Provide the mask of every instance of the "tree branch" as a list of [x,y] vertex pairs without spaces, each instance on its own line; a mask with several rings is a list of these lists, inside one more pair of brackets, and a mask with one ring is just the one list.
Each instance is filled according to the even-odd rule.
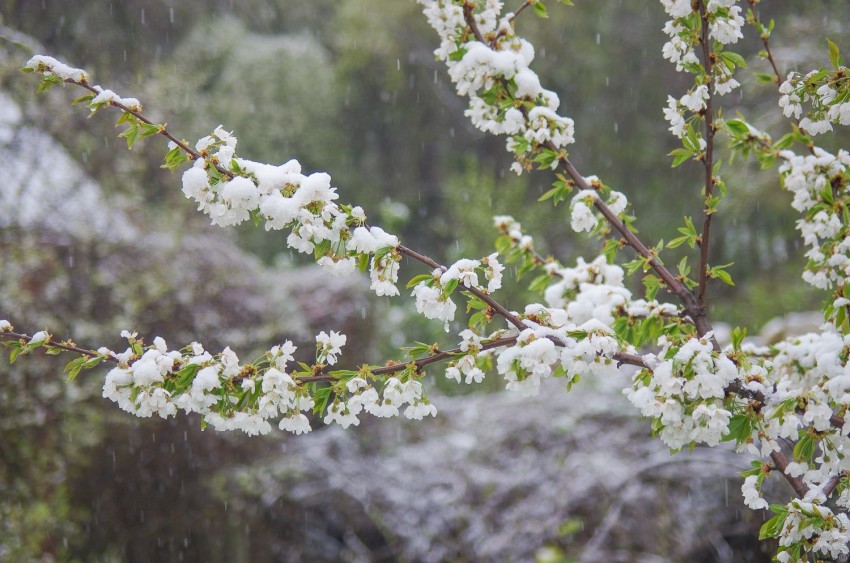
[[703,160],[705,172],[705,184],[704,191],[705,205],[703,215],[703,233],[699,243],[700,251],[700,266],[698,295],[697,299],[700,306],[704,307],[707,282],[708,266],[708,254],[710,246],[710,230],[712,217],[714,212],[711,206],[712,190],[714,185],[713,168],[713,154],[715,130],[713,120],[713,104],[712,87],[714,83],[712,71],[714,65],[712,48],[709,33],[709,24],[705,4],[700,0],[699,7],[702,22],[701,31],[701,41],[704,67],[709,79],[707,86],[708,93],[704,112],[706,144],[705,156]]
[[775,465],[776,470],[780,471],[781,473],[792,487],[799,498],[803,498],[809,490],[808,485],[799,477],[792,477],[786,473],[786,469],[789,463],[788,459],[782,451],[775,450],[769,454]]

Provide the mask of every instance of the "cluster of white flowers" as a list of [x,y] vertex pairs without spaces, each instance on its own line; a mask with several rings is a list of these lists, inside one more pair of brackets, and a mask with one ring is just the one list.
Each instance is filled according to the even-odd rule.
[[[662,49],[662,56],[675,65],[678,72],[687,71],[698,75],[694,86],[678,99],[668,95],[667,106],[664,110],[665,119],[670,123],[670,131],[679,138],[684,137],[686,123],[685,110],[697,114],[705,109],[710,94],[708,78],[699,75],[705,71],[694,49],[701,43],[700,29],[690,20],[698,14],[695,4],[687,0],[661,0],[666,12],[672,19],[666,22],[663,31],[669,38]],[[706,18],[711,39],[722,45],[735,44],[743,35],[741,29],[745,21],[741,14],[742,9],[737,4],[737,0],[710,0],[706,6]],[[733,76],[734,66],[721,57],[712,65],[710,79],[714,86],[714,92],[719,95],[727,94],[741,85]],[[700,139],[703,149],[704,140]]]
[[349,396],[347,401],[339,397],[329,406],[324,420],[325,424],[338,423],[344,428],[359,425],[358,415],[364,411],[377,417],[388,417],[399,416],[400,410],[404,405],[408,405],[403,414],[408,419],[420,420],[427,416],[436,416],[437,408],[424,397],[422,383],[414,379],[401,380],[397,378],[389,378],[383,388],[383,397],[379,396],[378,391],[359,375],[347,381],[346,386]]
[[579,375],[609,375],[619,369],[613,358],[615,354],[625,349],[633,353],[634,349],[629,346],[623,346],[610,327],[594,319],[581,324],[570,322],[564,309],[548,308],[538,303],[526,306],[526,328],[518,333],[515,345],[501,349],[496,354],[496,366],[507,382],[506,388],[528,396],[538,393],[542,380],[552,376],[556,367],[560,366],[565,374],[570,374],[573,382]]
[[817,452],[809,459],[799,459],[789,465],[786,471],[789,475],[802,478],[812,490],[820,490],[829,479],[850,469],[850,460],[846,459],[846,453],[850,447],[850,424],[838,429],[832,424],[833,410],[850,404],[850,366],[847,361],[850,350],[850,336],[842,335],[827,323],[821,333],[811,333],[779,343],[774,346],[775,356],[763,363],[763,375],[748,375],[745,386],[748,390],[760,393],[764,398],[764,425],[760,434],[763,444],[760,452],[751,447],[751,452],[763,454],[779,449],[781,440],[799,440],[801,430],[810,428],[817,433]]
[[[542,87],[539,78],[529,67],[534,58],[534,48],[530,43],[516,35],[513,27],[514,13],[502,14],[503,2],[495,0],[487,0],[479,5],[473,16],[476,28],[487,44],[481,42],[473,36],[465,18],[462,3],[446,0],[419,0],[430,25],[439,33],[441,44],[434,54],[446,64],[459,94],[471,98],[466,114],[477,128],[486,132],[509,135],[507,149],[521,158],[531,147],[546,143],[558,149],[574,142],[574,123],[572,119],[560,116],[557,112],[560,102],[557,94]],[[523,168],[518,162],[511,169],[520,174]],[[557,159],[551,165],[557,166]]]
[[608,326],[613,326],[616,316],[624,314],[635,317],[655,317],[663,315],[674,315],[678,312],[676,306],[642,299],[632,299],[632,294],[624,285],[624,270],[615,264],[608,264],[604,256],[600,256],[588,263],[582,257],[578,258],[575,267],[562,267],[552,264],[546,266],[548,272],[561,278],[546,288],[544,298],[549,307],[564,310],[567,320],[575,324],[582,324],[594,318]]
[[800,119],[803,113],[803,103],[811,106],[805,116],[800,121],[800,128],[812,136],[833,130],[833,124],[850,125],[850,100],[848,96],[850,88],[846,77],[850,71],[847,67],[840,67],[829,73],[817,70],[813,70],[804,75],[797,72],[790,72],[778,90],[782,95],[778,101],[786,117]]
[[479,383],[484,379],[485,375],[484,371],[478,367],[478,359],[489,356],[489,351],[481,351],[481,346],[482,340],[479,336],[469,329],[464,329],[459,335],[462,339],[459,348],[466,354],[459,359],[449,364],[446,369],[445,375],[448,379],[452,379],[459,383],[461,382],[461,376],[465,376],[464,380],[466,384]]
[[[271,366],[263,373],[244,373],[236,354],[227,347],[217,358],[206,352],[200,344],[192,343],[185,352],[168,350],[164,339],[157,337],[154,342],[138,359],[131,361],[138,351],[131,348],[119,354],[103,349],[102,355],[116,357],[120,363],[108,373],[103,389],[103,396],[116,402],[121,409],[141,417],[148,417],[156,414],[163,418],[175,415],[179,409],[202,414],[204,422],[219,430],[241,430],[251,435],[268,433],[271,429],[268,419],[281,415],[286,417],[280,423],[280,427],[298,433],[309,431],[309,422],[299,411],[313,408],[313,401],[300,391],[292,378],[284,372],[296,348],[289,342],[271,349],[266,355]],[[125,331],[121,334],[133,343],[136,335]],[[236,408],[241,401],[245,406]]]
[[[576,232],[592,232],[600,220],[593,211],[594,203],[601,195],[597,189],[578,191],[571,201],[571,227]],[[609,190],[608,198],[606,204],[615,215],[621,215],[626,209],[629,202],[623,193],[613,190]],[[589,185],[597,186],[601,184],[596,176],[591,176],[585,179]]]
[[[278,167],[235,157],[236,137],[219,126],[212,135],[200,139],[194,148],[205,157],[183,174],[183,193],[199,203],[198,209],[209,215],[213,223],[222,226],[236,225],[250,219],[254,212],[264,219],[266,230],[291,229],[286,242],[290,247],[303,253],[313,252],[321,245],[322,253],[317,262],[333,274],[344,275],[355,272],[358,256],[371,254],[371,288],[379,295],[398,295],[397,281],[399,256],[391,251],[399,246],[398,238],[379,228],[363,226],[366,218],[362,208],[340,205],[335,202],[339,197],[327,173],[302,174],[300,164],[294,159]],[[228,180],[210,166],[210,162],[227,167],[235,176]]]
[[836,514],[829,508],[817,503],[794,499],[785,508],[784,520],[779,538],[780,550],[776,557],[777,562],[785,563],[805,560],[794,558],[791,551],[782,549],[806,543],[808,553],[826,555],[832,560],[839,560],[846,557],[850,552],[847,542],[850,531],[850,520],[844,512]]
[[[136,340],[136,334],[125,331],[121,335],[130,341],[131,347],[121,354],[103,348],[97,351],[102,357],[116,359],[120,364],[107,373],[102,396],[116,402],[121,409],[141,417],[156,415],[165,418],[176,415],[178,410],[199,413],[205,423],[218,430],[241,430],[249,435],[266,434],[272,430],[269,420],[280,417],[279,428],[297,434],[311,431],[310,421],[304,413],[314,409],[316,402],[311,390],[293,373],[287,373],[287,365],[292,362],[296,347],[288,341],[267,351],[260,363],[243,365],[235,353],[228,348],[215,357],[196,342],[181,351],[169,351],[164,339],[156,337],[153,345],[141,351]],[[425,396],[420,382],[409,376],[404,380],[394,377],[385,378],[382,397],[376,387],[358,375],[333,387],[335,399],[327,408],[324,423],[337,423],[344,427],[360,424],[357,415],[364,411],[379,417],[399,416],[401,406],[408,405],[403,414],[408,418],[416,419],[436,415],[436,409]],[[345,335],[332,331],[328,334],[323,331],[316,336],[318,362],[333,364],[346,341]]]
[[[844,210],[850,201],[847,187],[850,182],[850,153],[842,149],[835,155],[814,146],[812,153],[804,156],[798,155],[789,150],[782,151],[780,155],[785,161],[779,169],[785,188],[793,193],[792,207],[804,216],[796,224],[808,249],[806,256],[810,261],[802,277],[808,282],[821,290],[836,286],[843,286],[850,277],[850,238],[844,218]],[[846,306],[848,302],[839,297],[834,304],[836,308]]]
[[[475,288],[488,293],[495,291],[501,287],[504,266],[499,262],[497,252],[479,260],[461,259],[445,269],[437,268],[432,273],[432,278],[422,281],[414,286],[411,294],[416,300],[416,310],[427,318],[445,321],[448,331],[448,323],[454,319],[457,307],[450,297],[453,287],[460,286],[468,288]],[[478,271],[482,271],[487,282],[487,288],[482,287],[479,283]]]
[[336,364],[336,356],[341,353],[341,347],[345,345],[347,339],[346,335],[333,331],[328,334],[323,330],[316,336],[317,350],[317,360],[320,364],[325,362],[330,365]]
[[633,388],[625,390],[630,402],[638,408],[644,416],[654,418],[661,438],[671,449],[680,449],[691,443],[705,443],[710,446],[717,445],[727,430],[732,414],[724,407],[725,388],[740,376],[735,365],[726,355],[714,352],[710,333],[701,338],[689,338],[679,345],[663,335],[658,342],[662,350],[656,355],[650,354],[643,357],[650,368],[635,375]]

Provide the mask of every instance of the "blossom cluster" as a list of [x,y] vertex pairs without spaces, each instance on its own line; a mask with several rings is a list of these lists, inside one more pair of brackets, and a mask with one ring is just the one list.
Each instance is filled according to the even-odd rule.
[[[419,0],[430,25],[439,33],[441,44],[435,52],[438,59],[444,61],[460,95],[470,97],[469,107],[465,113],[476,127],[485,132],[509,135],[507,148],[520,159],[511,169],[520,174],[524,165],[528,166],[539,148],[544,145],[551,149],[560,149],[574,142],[574,121],[557,113],[561,101],[556,93],[542,87],[538,76],[529,68],[535,54],[533,46],[514,32],[514,13],[502,14],[503,2],[496,0],[485,0],[471,16],[473,23],[485,44],[473,35],[464,12],[464,3],[450,0]],[[558,161],[552,160],[550,164],[554,166]]]
[[[616,334],[615,321],[617,317],[636,315],[654,317],[677,312],[674,306],[641,299],[633,301],[631,292],[624,287],[624,270],[607,262],[601,255],[589,263],[580,257],[574,267],[563,267],[554,262],[547,263],[544,267],[552,282],[544,293],[546,304],[529,304],[522,315],[524,328],[498,331],[488,338],[516,336],[516,343],[495,351],[497,371],[506,378],[507,388],[526,394],[535,394],[543,380],[556,374],[566,376],[571,383],[583,376],[606,376],[620,369],[614,358],[618,352],[635,353],[634,347],[626,343]],[[485,377],[479,366],[489,358],[490,351],[481,351],[482,338],[466,329],[461,335],[460,349],[466,354],[449,364],[445,376],[458,381],[465,375],[467,384]]]
[[[152,346],[143,349],[134,335],[126,331],[121,334],[130,341],[130,348],[119,354],[104,348],[97,351],[104,358],[114,359],[119,365],[108,372],[103,388],[103,396],[116,402],[121,409],[140,417],[159,416],[166,419],[180,411],[201,414],[203,422],[218,430],[241,430],[249,435],[266,434],[272,430],[270,420],[280,418],[278,428],[297,434],[311,431],[310,421],[305,413],[324,410],[316,389],[308,385],[313,372],[286,371],[297,348],[288,341],[267,351],[259,361],[243,365],[230,347],[214,357],[196,342],[182,350],[169,350],[163,338],[156,337]],[[366,373],[340,372],[330,388],[325,387],[325,398],[332,392],[335,399],[326,407],[325,424],[337,423],[344,427],[359,424],[358,415],[363,411],[379,417],[399,416],[400,408],[407,404],[404,414],[407,418],[420,419],[425,415],[436,415],[436,409],[425,397],[421,384],[415,377],[386,377],[380,394],[377,379]],[[346,336],[333,331],[329,334],[323,332],[316,336],[318,367],[334,363],[346,340]]]
[[[779,449],[779,443],[784,440],[808,441],[811,447],[797,449],[795,460],[786,467],[786,473],[794,477],[801,477],[812,491],[819,491],[829,479],[850,469],[850,462],[845,457],[850,441],[847,436],[850,431],[850,424],[838,427],[833,424],[834,410],[846,408],[850,403],[850,366],[847,361],[850,350],[850,335],[842,335],[827,323],[821,333],[811,333],[775,344],[773,357],[762,362],[760,372],[749,373],[744,388],[764,397],[763,418],[759,434],[763,446],[760,451],[753,449],[753,453],[764,453]],[[846,507],[850,507],[850,497],[838,502]],[[768,350],[750,350],[751,353],[764,353]]]
[[[850,81],[848,77],[850,70],[845,66],[837,66],[832,72],[823,69],[813,70],[807,73],[791,72],[780,86],[779,90],[782,95],[778,101],[786,117],[800,119],[799,127],[812,136],[833,130],[833,124],[850,125]],[[804,104],[809,106],[804,118],[803,114]]]
[[[491,293],[501,288],[504,267],[498,259],[498,253],[494,253],[479,260],[461,259],[445,269],[441,268],[435,268],[430,276],[422,276],[423,279],[414,285],[411,294],[415,298],[417,311],[430,319],[436,319],[444,321],[448,331],[448,323],[454,319],[457,307],[450,297],[456,287],[474,288],[487,293]],[[486,288],[480,285],[478,272],[482,273],[487,283]]]
[[809,552],[826,556],[833,560],[846,559],[850,551],[846,540],[850,534],[850,521],[846,513],[835,513],[828,507],[821,504],[795,499],[786,505],[779,515],[781,526],[779,537],[780,548],[775,560],[784,563],[802,561],[800,545],[806,545]]
[[[784,160],[779,169],[785,188],[793,194],[792,208],[804,215],[796,224],[808,249],[806,256],[810,260],[802,277],[816,288],[825,289],[833,287],[843,288],[850,277],[850,241],[845,210],[850,200],[848,189],[850,182],[850,153],[842,149],[834,154],[814,146],[811,154],[798,155],[788,149],[779,153]],[[841,295],[837,295],[833,305],[837,311],[847,306],[850,302]]]
[[710,446],[716,446],[727,432],[732,413],[727,409],[725,402],[725,388],[739,378],[738,369],[725,354],[714,352],[710,333],[700,338],[694,337],[686,339],[681,343],[663,336],[659,339],[660,353],[643,356],[649,367],[635,375],[634,388],[625,390],[629,400],[643,415],[654,419],[653,428],[671,449],[677,450],[693,443],[704,443]]
[[582,190],[576,193],[571,202],[571,226],[575,232],[593,231],[601,220],[593,211],[594,203],[602,194],[603,189],[608,192],[606,204],[615,215],[623,215],[628,205],[628,200],[623,193],[608,188],[604,188],[596,176],[591,176],[584,179],[593,189],[589,190]]
[[[317,253],[318,263],[335,275],[345,275],[356,271],[359,260],[370,259],[371,288],[379,295],[399,295],[397,286],[399,255],[392,251],[400,245],[398,239],[380,228],[364,226],[366,218],[362,208],[337,204],[338,195],[327,173],[302,174],[300,165],[295,159],[276,166],[234,157],[237,138],[219,126],[212,135],[200,139],[195,147],[205,160],[199,160],[183,174],[183,193],[198,203],[198,209],[209,215],[213,223],[222,226],[237,225],[255,216],[264,220],[266,230],[290,229],[287,245],[301,253]],[[233,177],[227,179],[216,167],[227,166]]]
[[[742,66],[742,60],[735,54],[721,51],[709,68],[705,69],[695,50],[701,43],[702,17],[695,3],[688,0],[660,0],[666,12],[671,18],[662,29],[669,39],[663,47],[662,54],[665,59],[676,65],[676,71],[695,74],[695,82],[688,92],[679,97],[667,96],[667,106],[664,110],[665,119],[670,123],[670,132],[682,139],[686,132],[686,124],[706,109],[712,84],[716,94],[721,95],[729,93],[741,85],[734,77],[735,66]],[[733,44],[743,37],[741,29],[745,21],[736,0],[710,0],[705,7],[704,19],[708,26],[708,37],[719,46]],[[700,150],[706,148],[701,138]],[[686,112],[693,114],[691,118],[686,118]]]

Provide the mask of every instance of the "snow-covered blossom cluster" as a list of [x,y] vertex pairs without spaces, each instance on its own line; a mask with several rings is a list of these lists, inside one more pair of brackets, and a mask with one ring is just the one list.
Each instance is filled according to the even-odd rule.
[[587,263],[582,257],[578,258],[575,267],[560,267],[556,264],[547,264],[546,269],[549,274],[560,278],[545,289],[544,298],[549,307],[563,310],[569,322],[580,325],[594,318],[612,328],[618,316],[650,318],[677,314],[677,308],[671,304],[632,298],[632,294],[624,285],[625,271],[618,265],[608,264],[604,256],[600,256]]
[[[214,357],[196,342],[180,351],[169,351],[164,339],[156,337],[152,346],[143,349],[133,333],[125,331],[121,335],[129,339],[130,347],[120,354],[103,348],[97,352],[103,357],[116,360],[119,365],[107,373],[102,396],[116,402],[121,409],[141,417],[156,415],[165,418],[176,415],[178,410],[199,413],[205,423],[218,430],[241,430],[249,435],[266,434],[272,430],[270,420],[279,418],[278,428],[297,434],[311,431],[310,421],[305,413],[315,409],[319,400],[316,390],[308,385],[312,373],[286,372],[297,348],[289,341],[274,347],[255,363],[243,364],[229,347]],[[407,418],[420,419],[426,415],[436,415],[436,410],[424,395],[421,383],[413,377],[386,377],[381,394],[376,383],[380,378],[354,372],[340,372],[338,381],[324,391],[325,401],[332,391],[335,399],[328,405],[325,424],[338,423],[344,427],[360,424],[357,415],[364,411],[379,417],[397,416],[401,407],[409,405],[404,414]],[[317,362],[333,364],[346,340],[346,336],[332,331],[317,335]]]
[[[435,52],[438,59],[445,62],[459,94],[471,98],[466,114],[477,128],[486,132],[509,135],[507,147],[520,160],[511,168],[519,174],[542,145],[557,150],[574,142],[574,123],[572,119],[560,116],[557,112],[560,102],[558,95],[542,87],[538,76],[530,68],[535,52],[530,43],[515,34],[513,13],[502,14],[503,2],[496,0],[485,0],[469,16],[479,35],[474,34],[464,12],[465,3],[449,0],[419,0],[430,25],[439,33],[441,44]],[[550,165],[558,165],[554,159]]]
[[[813,70],[805,74],[790,72],[778,91],[782,94],[778,102],[786,117],[800,119],[799,127],[812,136],[833,130],[833,124],[850,125],[850,73],[848,67],[838,66],[833,71]],[[804,104],[809,106],[804,118],[803,114]]]
[[[194,148],[205,158],[196,160],[194,166],[183,174],[183,193],[198,202],[198,209],[209,215],[214,224],[222,226],[237,225],[255,216],[264,220],[266,230],[290,229],[287,245],[302,253],[318,253],[318,263],[335,275],[345,275],[356,271],[359,260],[370,259],[371,288],[379,295],[399,295],[397,286],[399,255],[393,250],[399,246],[398,238],[377,227],[364,227],[366,216],[361,208],[337,204],[338,195],[329,175],[322,172],[304,175],[298,162],[293,159],[278,167],[235,157],[237,138],[219,126],[212,135],[200,139]],[[224,165],[231,172],[232,178],[225,177],[216,166]]]
[[[50,56],[36,55],[29,59],[24,68],[47,75],[52,75],[63,81],[70,81],[84,83],[90,78],[84,70],[71,67]],[[97,94],[88,102],[88,107],[94,111],[110,103],[119,104],[132,111],[141,111],[142,107],[138,99],[129,97],[124,99],[111,90],[103,88],[97,85],[92,85]]]
[[570,322],[564,310],[551,308],[538,304],[531,304],[526,307],[526,328],[518,333],[515,345],[500,349],[496,355],[496,368],[506,381],[506,388],[527,395],[536,394],[543,379],[553,376],[560,369],[559,375],[570,375],[570,381],[575,381],[579,375],[609,375],[619,369],[613,356],[624,349],[634,352],[632,347],[622,345],[611,328],[597,320],[593,319],[581,324]]
[[[807,282],[820,289],[836,287],[843,289],[850,274],[850,237],[846,217],[846,208],[850,201],[850,154],[843,149],[834,155],[818,147],[813,147],[812,154],[798,155],[787,149],[779,154],[785,160],[779,169],[785,188],[793,193],[792,207],[804,216],[796,224],[808,249],[806,257],[810,260],[802,276]],[[850,302],[842,295],[836,295],[834,306],[837,310],[846,307]]]
[[29,59],[24,68],[30,69],[30,70],[48,75],[52,75],[62,80],[68,80],[78,82],[88,81],[88,74],[82,69],[72,67],[52,57],[44,55],[35,55]]
[[[734,77],[735,66],[742,66],[743,60],[736,54],[723,51],[715,53],[716,59],[707,70],[695,50],[701,43],[702,26],[708,24],[708,37],[719,47],[736,43],[743,35],[741,29],[745,21],[736,0],[710,0],[705,7],[704,17],[694,3],[689,0],[660,0],[666,12],[671,18],[662,29],[669,39],[662,48],[662,56],[675,65],[678,72],[686,71],[695,75],[695,82],[688,92],[678,98],[668,95],[664,116],[670,124],[670,131],[681,139],[685,134],[685,125],[690,120],[685,117],[686,112],[696,115],[706,109],[712,84],[716,95],[726,94],[739,87],[740,83]],[[701,138],[702,144],[700,150],[706,148]]]
[[[576,193],[571,202],[571,226],[575,232],[593,231],[601,219],[593,211],[594,203],[600,196],[601,183],[594,175],[585,179],[595,189],[587,190],[582,190]],[[620,192],[608,189],[608,197],[606,203],[608,207],[614,214],[619,216],[626,210],[628,203],[626,196]]]
[[653,427],[663,441],[673,449],[680,449],[692,443],[704,443],[710,446],[717,445],[727,431],[731,416],[724,403],[726,387],[738,379],[738,371],[734,363],[725,355],[715,352],[710,341],[712,334],[699,338],[689,338],[679,346],[665,336],[658,340],[661,350],[658,354],[643,356],[650,369],[643,370],[634,377],[634,389],[627,389],[627,397],[645,416],[653,418]]

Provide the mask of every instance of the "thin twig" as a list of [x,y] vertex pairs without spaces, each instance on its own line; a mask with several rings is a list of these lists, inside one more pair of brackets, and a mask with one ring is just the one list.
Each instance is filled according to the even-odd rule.
[[758,13],[755,7],[759,0],[748,0],[750,7],[750,11],[753,21],[760,32],[760,37],[762,41],[767,58],[771,66],[775,76],[775,81],[777,85],[782,84],[782,75],[780,72],[776,63],[769,45],[769,35],[760,31],[763,27],[759,19]]

